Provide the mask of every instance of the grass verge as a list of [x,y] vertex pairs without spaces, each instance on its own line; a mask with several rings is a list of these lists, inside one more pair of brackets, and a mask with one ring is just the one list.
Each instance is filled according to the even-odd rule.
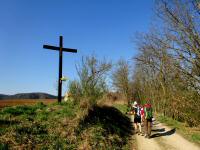
[[190,141],[199,145],[200,147],[200,127],[192,127],[194,128],[189,127],[186,123],[183,123],[168,117],[162,115],[156,114],[156,117],[160,122],[165,124],[173,128],[176,128],[178,132],[179,133],[184,137]]

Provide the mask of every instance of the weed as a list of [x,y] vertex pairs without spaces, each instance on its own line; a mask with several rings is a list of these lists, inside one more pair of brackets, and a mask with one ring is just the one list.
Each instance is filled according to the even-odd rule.
[[48,117],[49,113],[44,111],[40,112],[39,111],[36,115],[35,120],[42,121],[47,121],[48,119]]
[[0,150],[8,150],[9,148],[8,149],[8,144],[0,143]]
[[11,115],[16,116],[23,114],[34,115],[35,113],[35,109],[33,107],[29,106],[17,106],[15,107],[8,107],[3,109],[3,113],[6,113]]
[[200,143],[200,133],[195,133],[191,135],[193,141],[196,142]]
[[5,127],[3,128],[1,124],[0,132],[0,136],[6,133],[6,128]]

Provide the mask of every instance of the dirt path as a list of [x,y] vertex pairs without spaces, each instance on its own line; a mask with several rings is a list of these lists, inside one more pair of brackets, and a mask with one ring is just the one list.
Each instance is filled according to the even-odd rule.
[[196,145],[188,141],[178,134],[177,134],[175,129],[170,129],[170,128],[165,126],[162,124],[155,121],[152,130],[152,137],[149,139],[144,138],[144,136],[139,135],[135,135],[136,137],[137,145],[137,149],[140,150],[200,150],[200,147],[196,146]]

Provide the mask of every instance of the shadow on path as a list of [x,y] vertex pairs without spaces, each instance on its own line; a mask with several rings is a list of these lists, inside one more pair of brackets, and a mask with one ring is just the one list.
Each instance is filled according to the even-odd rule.
[[[174,128],[170,130],[163,133],[156,133],[151,135],[151,138],[154,138],[164,136],[169,136],[175,133],[176,131],[176,129]],[[164,132],[162,130],[164,129],[165,131],[165,128],[161,128],[163,129],[156,129],[157,132]],[[154,131],[153,129],[152,131]]]
[[162,129],[152,129],[153,132],[164,132],[165,130],[165,128],[160,128]]

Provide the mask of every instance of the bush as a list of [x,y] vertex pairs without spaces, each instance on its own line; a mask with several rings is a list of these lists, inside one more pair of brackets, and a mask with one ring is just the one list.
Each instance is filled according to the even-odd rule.
[[77,103],[81,100],[82,95],[82,91],[80,83],[78,81],[74,80],[74,81],[69,82],[69,92],[74,101]]
[[92,105],[97,103],[97,99],[98,100],[104,95],[107,90],[106,80],[106,76],[107,72],[111,69],[111,63],[108,62],[104,60],[98,60],[96,57],[92,56],[90,57],[88,57],[82,58],[82,60],[81,64],[77,66],[77,70],[79,78],[79,80],[75,80],[69,83],[69,92],[72,96],[74,100],[78,102],[83,99],[88,99]]

